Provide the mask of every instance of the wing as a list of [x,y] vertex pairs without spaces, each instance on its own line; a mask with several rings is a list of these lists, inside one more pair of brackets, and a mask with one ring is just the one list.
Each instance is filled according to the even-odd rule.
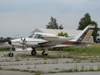
[[47,36],[42,39],[47,40],[47,42],[38,43],[40,44],[38,45],[47,46],[54,46],[58,44],[62,44],[61,43],[72,39],[74,38],[65,37],[53,36]]

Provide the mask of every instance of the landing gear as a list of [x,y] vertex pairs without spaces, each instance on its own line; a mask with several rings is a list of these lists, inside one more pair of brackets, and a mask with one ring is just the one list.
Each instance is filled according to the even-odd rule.
[[48,49],[46,48],[42,53],[43,56],[47,56],[48,54]]
[[34,47],[33,46],[31,53],[32,56],[35,56],[37,53]]
[[7,55],[9,55],[9,57],[13,57],[15,55],[11,52]]
[[13,57],[14,55],[12,51],[12,49],[15,49],[11,47],[13,46],[11,46],[10,49],[10,53],[8,55],[9,57]]

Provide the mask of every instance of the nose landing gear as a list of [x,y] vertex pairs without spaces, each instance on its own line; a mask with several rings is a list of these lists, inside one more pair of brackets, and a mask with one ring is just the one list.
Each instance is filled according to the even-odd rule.
[[31,55],[34,56],[37,54],[36,49],[35,51],[35,47],[32,47]]
[[13,47],[12,49],[12,45],[10,48],[10,53],[8,55],[9,57],[13,57],[14,55],[12,51]]

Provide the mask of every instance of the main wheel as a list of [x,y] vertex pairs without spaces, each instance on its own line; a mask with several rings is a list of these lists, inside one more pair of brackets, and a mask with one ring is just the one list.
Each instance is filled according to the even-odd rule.
[[38,53],[34,50],[32,50],[31,53],[32,56],[34,56]]
[[8,57],[13,57],[14,55],[14,54],[10,52],[8,55],[10,56]]
[[49,54],[45,52],[45,49],[42,53],[43,56],[47,56]]

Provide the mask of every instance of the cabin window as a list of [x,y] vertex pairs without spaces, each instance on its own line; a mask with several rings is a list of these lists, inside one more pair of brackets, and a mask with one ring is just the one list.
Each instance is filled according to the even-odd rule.
[[42,39],[44,37],[40,34],[37,34],[33,37],[35,38]]
[[99,41],[100,41],[100,38],[96,39]]
[[99,36],[99,34],[96,35]]

